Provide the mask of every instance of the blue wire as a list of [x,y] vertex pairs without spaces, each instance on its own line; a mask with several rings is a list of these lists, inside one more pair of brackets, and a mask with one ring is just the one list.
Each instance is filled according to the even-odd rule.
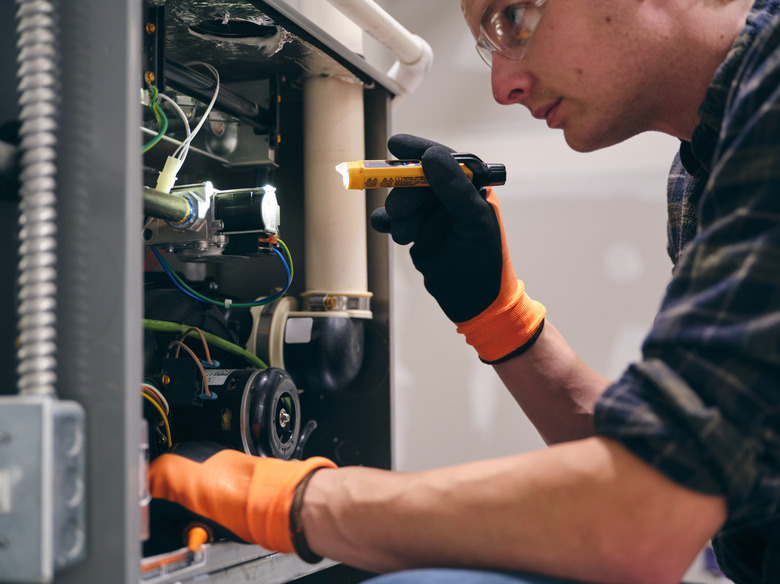
[[286,284],[283,290],[276,294],[268,297],[268,298],[272,298],[280,296],[288,289],[291,284],[292,276],[289,266],[285,258],[277,248],[272,248],[272,252],[280,259],[285,270],[286,276]]
[[[151,245],[151,249],[166,274],[179,289],[190,297],[202,302],[224,307],[226,303],[204,297],[200,297],[194,294],[178,281],[178,279],[172,272],[170,267],[155,247]],[[285,270],[287,279],[285,287],[280,291],[268,297],[249,303],[231,303],[231,305],[239,305],[254,306],[267,304],[276,300],[286,293],[291,284],[292,275],[287,262],[282,254],[276,248],[272,248],[272,252],[280,259]]]
[[153,252],[165,273],[178,288],[183,292],[189,296],[201,302],[205,301],[193,294],[180,284],[178,280],[174,276],[171,272],[168,264],[163,259],[159,252],[155,247],[151,247],[152,252]]

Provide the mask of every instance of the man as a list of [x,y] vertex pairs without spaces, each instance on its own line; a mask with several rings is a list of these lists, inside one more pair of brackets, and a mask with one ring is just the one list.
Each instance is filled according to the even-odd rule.
[[[243,539],[313,560],[322,555],[378,573],[430,566],[478,569],[391,574],[378,582],[522,582],[677,583],[705,543],[714,535],[721,564],[738,584],[780,582],[780,166],[777,134],[780,127],[780,0],[532,0],[463,0],[462,9],[482,55],[491,66],[494,98],[502,104],[518,103],[563,132],[570,147],[583,152],[605,147],[647,130],[663,131],[683,140],[669,180],[669,250],[676,267],[663,304],[643,347],[643,357],[614,384],[586,368],[546,318],[544,307],[526,295],[511,266],[495,193],[488,189],[486,200],[463,176],[446,147],[411,136],[394,136],[388,147],[399,158],[421,158],[431,189],[395,189],[371,222],[399,243],[413,243],[410,253],[429,290],[484,362],[491,364],[551,447],[535,453],[409,474],[362,468],[335,469],[326,459],[291,462],[259,460],[235,452],[167,454],[156,461],[151,472],[153,495],[177,502],[228,527]],[[179,472],[193,477],[186,485],[176,479]]]

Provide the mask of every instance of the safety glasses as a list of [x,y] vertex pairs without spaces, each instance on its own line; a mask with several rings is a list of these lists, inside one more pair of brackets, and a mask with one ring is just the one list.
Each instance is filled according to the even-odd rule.
[[523,59],[531,37],[541,18],[546,0],[529,0],[518,2],[513,2],[505,0],[495,0],[486,8],[480,23],[479,36],[476,42],[476,49],[483,60],[488,66],[492,66],[492,58],[494,51],[510,59],[517,60]]

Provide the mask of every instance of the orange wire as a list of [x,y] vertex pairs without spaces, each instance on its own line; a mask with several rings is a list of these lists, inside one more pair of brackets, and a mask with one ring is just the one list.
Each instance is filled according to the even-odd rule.
[[144,563],[142,563],[141,572],[149,572],[156,569],[185,560],[190,556],[191,552],[185,548],[184,550],[177,553],[173,553],[162,558]]
[[151,391],[144,387],[142,387],[142,393],[147,396],[154,400],[160,407],[164,409],[165,405],[154,392]]
[[[183,334],[179,340],[182,341],[188,336],[191,331],[196,331],[199,335],[201,339],[206,356],[206,360],[211,366],[213,363],[205,336],[202,330],[196,327],[189,327]],[[178,358],[179,352],[178,347],[174,357]]]
[[204,368],[200,360],[192,350],[180,341],[173,341],[171,345],[175,345],[179,346],[189,353],[190,355],[196,363],[203,377],[204,391],[208,397],[211,397],[211,393],[208,385],[207,376]]

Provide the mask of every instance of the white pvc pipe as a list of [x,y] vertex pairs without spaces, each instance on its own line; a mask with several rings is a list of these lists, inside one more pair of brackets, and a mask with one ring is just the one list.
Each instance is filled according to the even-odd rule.
[[334,6],[329,5],[322,0],[301,0],[300,9],[312,22],[335,38],[344,46],[356,53],[362,53],[363,47],[363,31],[358,24],[350,21],[348,16]]
[[420,37],[411,33],[372,0],[327,0],[353,22],[395,54],[402,62],[411,64],[419,60],[422,56],[423,50],[419,42]]
[[411,33],[372,0],[327,0],[363,30],[391,51],[398,59],[388,72],[388,76],[395,80],[404,93],[410,93],[418,87],[432,66],[433,53],[429,44],[419,36]]
[[[331,295],[356,296],[371,296],[367,289],[366,211],[365,194],[360,191],[348,191],[344,189],[343,180],[334,167],[341,162],[365,158],[363,88],[362,84],[331,77],[310,76],[304,80],[303,92],[304,140],[305,265],[307,294],[325,293]],[[362,30],[320,0],[301,2],[311,20],[320,24],[328,19],[331,34],[341,39],[362,39]],[[349,47],[360,53],[363,47]]]
[[304,153],[305,173],[304,182],[306,245],[306,276],[308,289],[332,291],[365,291],[367,286],[366,265],[366,213],[365,194],[361,191],[345,191],[342,176],[334,169],[339,162],[364,159],[363,86],[329,77],[310,77],[304,81],[303,95],[304,119]]

